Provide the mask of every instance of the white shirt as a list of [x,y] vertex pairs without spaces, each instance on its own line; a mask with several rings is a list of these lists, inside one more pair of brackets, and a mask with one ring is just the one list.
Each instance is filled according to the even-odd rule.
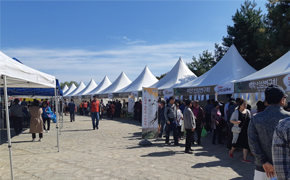
[[179,120],[179,123],[176,124],[179,126],[181,126],[182,125],[182,121],[183,115],[181,110],[179,108],[177,111],[177,120]]

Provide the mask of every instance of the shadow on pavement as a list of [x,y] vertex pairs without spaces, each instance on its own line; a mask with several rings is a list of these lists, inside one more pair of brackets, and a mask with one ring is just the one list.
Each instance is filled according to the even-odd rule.
[[93,129],[79,129],[77,130],[61,130],[61,132],[70,132],[83,131],[93,131]]
[[[5,129],[1,129],[0,132],[0,145],[1,145],[8,142],[7,134],[7,130]],[[12,129],[11,128],[10,133],[12,139],[15,135],[16,136],[14,129]],[[27,128],[23,128],[23,131],[27,130],[25,129]],[[24,133],[22,134],[26,134],[28,133]]]
[[174,151],[164,151],[162,152],[158,152],[150,153],[147,155],[143,155],[139,157],[159,157],[172,156],[176,154],[176,152]]

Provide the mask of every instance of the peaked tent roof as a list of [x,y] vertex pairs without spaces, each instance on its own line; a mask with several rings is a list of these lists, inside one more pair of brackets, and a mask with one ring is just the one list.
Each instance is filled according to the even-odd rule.
[[120,92],[128,92],[141,91],[142,89],[142,87],[149,87],[155,83],[159,81],[158,80],[152,73],[146,65],[145,67],[138,77],[130,84],[124,88],[119,91]]
[[118,78],[114,81],[111,85],[101,92],[97,93],[98,94],[104,94],[113,93],[118,91],[127,86],[132,82],[126,75],[123,71],[122,71]]
[[75,90],[76,88],[75,84],[73,83],[67,91],[65,94],[64,92],[64,96],[66,96]]
[[256,70],[247,63],[239,53],[234,45],[231,45],[231,46],[227,52],[219,62],[212,68],[207,72],[201,76],[194,80],[180,86],[181,87],[194,87],[209,86],[222,84],[237,80],[256,72]]
[[80,85],[74,90],[70,93],[65,96],[73,96],[77,94],[81,91],[86,87],[82,81],[78,84]]
[[73,96],[79,96],[84,95],[90,92],[97,87],[97,85],[94,80],[95,79],[91,79],[91,80],[87,86],[82,90],[78,93]]
[[236,81],[237,82],[249,81],[258,79],[271,77],[273,76],[277,76],[290,73],[290,51],[289,51],[281,57],[280,58],[264,68],[248,76],[243,78]]
[[[0,50],[0,75],[5,75],[7,78],[7,86],[10,87],[17,87],[38,88],[55,88],[56,86],[56,80],[54,76],[44,73],[29,67],[16,61],[3,53]],[[4,87],[3,83],[0,83],[0,87]]]
[[65,94],[68,89],[69,89],[67,85],[66,84],[62,90],[64,94]]
[[178,61],[175,65],[163,78],[151,86],[152,88],[165,89],[180,85],[188,82],[197,78],[197,77],[186,65],[180,57]]
[[83,95],[94,95],[102,91],[112,84],[108,77],[106,76],[105,76],[99,85],[94,89],[90,92],[86,94]]

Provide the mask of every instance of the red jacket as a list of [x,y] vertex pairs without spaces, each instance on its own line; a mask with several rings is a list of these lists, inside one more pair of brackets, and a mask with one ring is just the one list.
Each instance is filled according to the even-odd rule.
[[91,105],[90,111],[93,112],[100,112],[101,108],[101,105],[99,101],[98,100],[96,101],[91,101],[90,105],[91,103],[90,107]]

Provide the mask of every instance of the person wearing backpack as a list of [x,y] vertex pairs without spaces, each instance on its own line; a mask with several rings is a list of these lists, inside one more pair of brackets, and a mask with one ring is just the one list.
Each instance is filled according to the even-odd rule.
[[167,105],[165,107],[164,111],[164,115],[166,122],[166,137],[165,144],[169,145],[169,139],[170,131],[173,131],[174,140],[174,144],[175,146],[179,146],[178,140],[177,129],[176,118],[177,120],[176,113],[176,108],[174,104],[175,100],[175,99],[172,95],[170,98],[169,96],[169,101]]

